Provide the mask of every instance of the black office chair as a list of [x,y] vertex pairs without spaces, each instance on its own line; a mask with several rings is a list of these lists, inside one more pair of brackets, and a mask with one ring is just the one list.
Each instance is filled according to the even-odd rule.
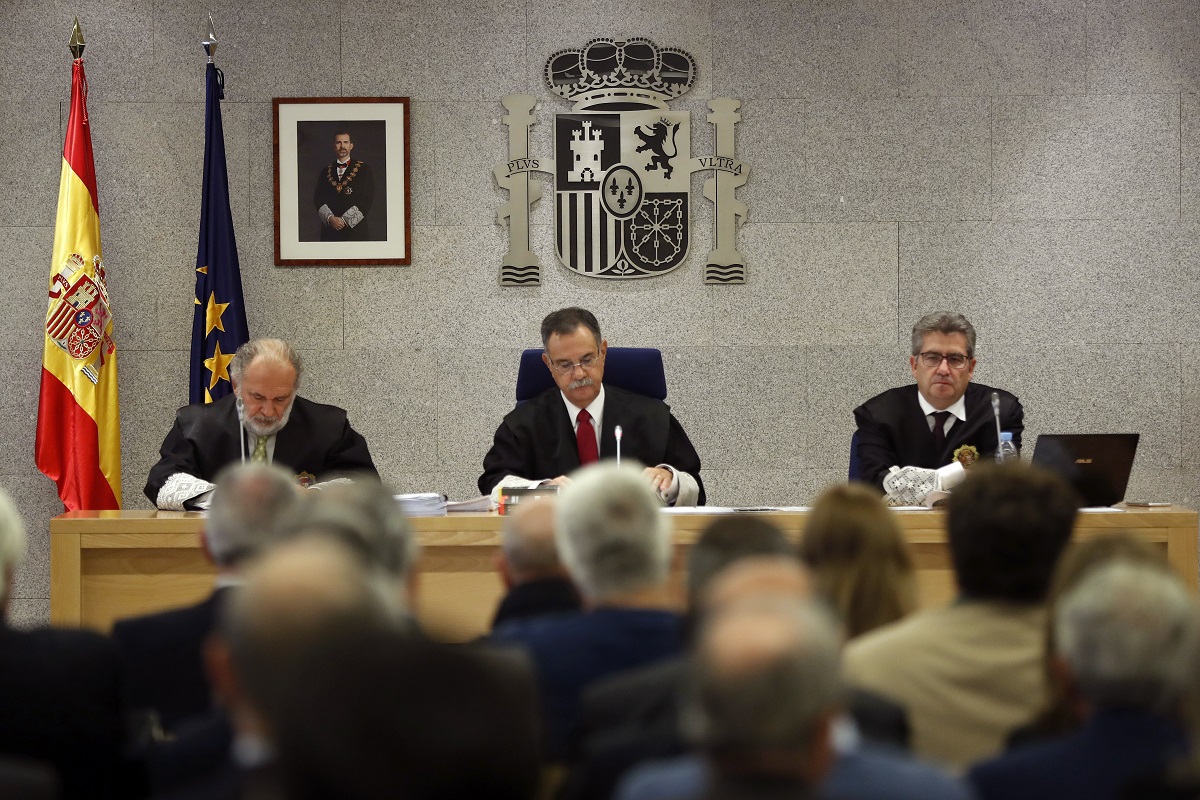
[[[604,372],[604,382],[620,388],[659,400],[665,400],[667,393],[664,368],[661,351],[656,348],[640,348],[608,347],[606,353]],[[551,372],[541,360],[542,348],[531,348],[523,351],[519,365],[516,386],[516,400],[518,405],[539,395],[555,386]]]

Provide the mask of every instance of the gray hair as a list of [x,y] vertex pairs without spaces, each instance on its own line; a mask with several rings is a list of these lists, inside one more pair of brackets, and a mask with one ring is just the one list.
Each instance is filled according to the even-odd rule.
[[806,748],[811,744],[822,719],[841,704],[842,688],[839,672],[841,636],[831,613],[814,601],[781,600],[777,598],[749,598],[714,614],[703,627],[687,684],[681,724],[688,739],[714,755],[742,753],[767,748]]
[[284,340],[271,338],[249,340],[238,348],[229,364],[229,371],[233,382],[240,384],[244,370],[257,358],[261,357],[267,360],[291,366],[295,371],[295,386],[299,388],[304,368],[298,351],[290,344]]
[[419,554],[419,545],[406,517],[392,493],[376,477],[363,475],[355,479],[337,483],[312,494],[280,523],[289,534],[329,536],[343,542],[370,567],[381,571],[396,585],[404,588]]
[[635,590],[664,584],[668,576],[671,556],[671,531],[662,513],[659,498],[644,477],[640,466],[618,466],[602,463],[578,471],[559,496],[556,538],[562,559],[571,577],[584,597],[592,601],[604,600]]
[[555,525],[556,503],[551,497],[535,499],[532,503],[524,503],[504,517],[501,532],[501,548],[505,559],[513,571],[522,578],[553,573],[561,567],[554,531]]
[[1056,612],[1056,649],[1069,666],[1084,697],[1097,707],[1120,707],[1165,713],[1186,693],[1200,643],[1200,618],[1194,599],[1175,575],[1155,566],[1120,561],[1095,568],[1061,599]]
[[968,357],[974,357],[976,342],[976,333],[974,327],[962,314],[945,311],[941,311],[927,314],[918,320],[913,326],[911,339],[912,355],[918,355],[921,351],[923,340],[928,333],[954,334],[962,334],[966,337]]
[[216,477],[216,488],[203,532],[208,551],[215,564],[220,567],[231,567],[259,552],[276,539],[276,523],[301,499],[294,477],[278,466],[254,463],[229,465]]
[[7,493],[0,487],[0,601],[6,598],[11,588],[7,584],[7,572],[20,566],[25,559],[27,540],[26,532],[20,514]]

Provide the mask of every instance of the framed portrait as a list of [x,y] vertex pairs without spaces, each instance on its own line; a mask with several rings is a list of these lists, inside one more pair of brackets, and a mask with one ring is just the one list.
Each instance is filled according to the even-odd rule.
[[364,98],[273,98],[273,117],[275,265],[286,266],[323,265],[405,265],[411,262],[411,228],[409,156],[409,98],[368,97]]

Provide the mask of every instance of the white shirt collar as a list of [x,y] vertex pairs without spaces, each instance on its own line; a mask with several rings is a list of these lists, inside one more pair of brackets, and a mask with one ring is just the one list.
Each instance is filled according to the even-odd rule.
[[[960,421],[966,422],[965,397],[965,393],[953,404],[945,410],[950,412],[954,417]],[[918,401],[925,416],[928,416],[940,410],[929,403],[917,388]]]
[[[596,397],[586,408],[592,419],[598,437],[601,429],[604,403],[604,387],[602,383],[600,389]],[[582,409],[574,404],[560,391],[562,397],[570,417],[572,428],[576,428],[579,413]]]

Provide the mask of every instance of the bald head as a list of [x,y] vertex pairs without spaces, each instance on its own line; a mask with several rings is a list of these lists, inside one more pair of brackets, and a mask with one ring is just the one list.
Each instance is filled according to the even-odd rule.
[[692,674],[692,696],[682,721],[689,736],[706,751],[717,771],[725,769],[787,775],[815,782],[827,767],[829,756],[829,722],[840,704],[839,654],[840,640],[836,625],[828,612],[813,601],[755,594],[716,611],[706,623],[698,642]]
[[506,573],[511,583],[517,584],[539,579],[564,575],[565,571],[560,562],[555,540],[556,504],[553,498],[538,498],[531,502],[518,505],[515,511],[505,517],[501,533],[501,550],[506,567]]
[[385,581],[345,544],[329,537],[308,536],[284,542],[269,550],[246,571],[246,583],[238,588],[222,614],[220,633],[247,696],[262,713],[269,713],[280,683],[297,656],[324,641],[331,631],[387,626],[400,617],[398,603]]
[[705,608],[713,612],[752,598],[772,598],[795,601],[809,600],[813,595],[813,583],[809,572],[796,558],[782,556],[755,556],[738,560],[716,576],[704,598]]

